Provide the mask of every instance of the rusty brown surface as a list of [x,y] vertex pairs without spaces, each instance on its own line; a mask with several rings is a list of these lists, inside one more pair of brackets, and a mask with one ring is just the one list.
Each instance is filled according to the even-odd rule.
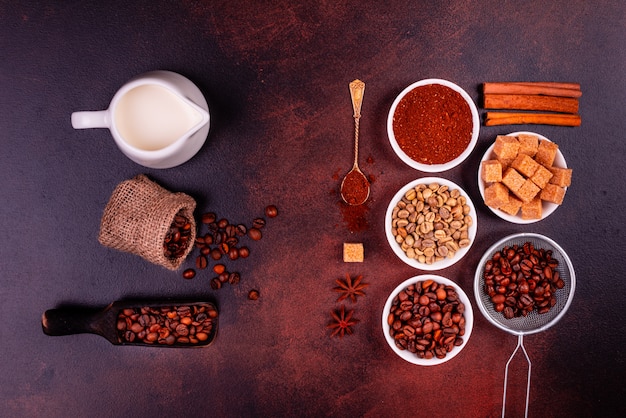
[[[0,245],[1,331],[0,399],[6,416],[440,416],[483,417],[500,416],[504,366],[518,341],[489,323],[474,304],[475,328],[466,349],[451,361],[432,368],[406,364],[388,348],[381,330],[382,309],[389,292],[406,279],[423,272],[404,265],[391,251],[384,235],[383,217],[391,196],[404,184],[426,174],[405,166],[392,150],[386,134],[387,113],[396,95],[412,82],[425,78],[443,78],[459,84],[480,105],[479,84],[485,81],[573,81],[582,83],[582,127],[512,126],[482,128],[476,149],[463,164],[440,175],[464,187],[478,208],[478,236],[469,254],[455,265],[437,273],[456,281],[474,301],[473,276],[481,255],[493,242],[513,232],[542,232],[563,246],[573,261],[578,281],[573,305],[557,326],[524,339],[532,364],[530,416],[615,416],[624,414],[624,328],[621,308],[624,291],[624,131],[625,5],[613,0],[600,7],[584,1],[531,2],[397,2],[351,6],[338,2],[179,2],[103,2],[97,5],[41,4],[1,1],[0,10],[1,87],[1,189],[0,220],[4,234]],[[198,201],[197,215],[210,210],[235,222],[249,222],[269,204],[277,205],[280,216],[268,220],[262,241],[250,243],[250,258],[226,264],[241,273],[241,283],[214,291],[209,284],[212,275],[203,270],[192,281],[135,257],[102,247],[96,240],[102,210],[116,184],[143,172],[170,190],[187,192]],[[170,170],[145,169],[122,156],[105,130],[74,131],[70,124],[71,111],[105,109],[115,91],[133,75],[156,69],[176,70],[196,82],[209,101],[212,123],[207,143],[190,162]],[[49,337],[41,333],[40,316],[45,310],[68,303],[102,307],[115,300],[138,296],[147,298],[178,297],[214,298],[221,312],[219,334],[213,346],[197,350],[167,350],[114,346],[96,335]],[[522,130],[536,131],[558,143],[575,177],[562,206],[547,219],[532,225],[514,225],[494,216],[481,201],[477,183],[479,160],[497,135]],[[358,77],[366,83],[360,126],[360,166],[372,183],[371,197],[364,207],[346,208],[337,192],[342,178],[352,166],[353,122],[348,83]],[[345,302],[359,320],[352,335],[330,339],[330,311],[339,307],[333,281],[346,275],[362,275],[369,286],[356,304]],[[523,414],[525,371],[520,358],[512,365],[508,417]],[[364,263],[343,263],[343,242],[364,242]],[[260,290],[256,302],[248,299],[250,289]]]

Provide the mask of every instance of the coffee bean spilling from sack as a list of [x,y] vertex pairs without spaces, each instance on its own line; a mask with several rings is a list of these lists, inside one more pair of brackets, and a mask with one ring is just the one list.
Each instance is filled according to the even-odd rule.
[[[263,236],[262,231],[266,224],[266,220],[260,216],[254,219],[250,227],[242,223],[238,224],[232,223],[227,218],[220,218],[213,212],[207,212],[201,216],[201,222],[206,228],[207,232],[203,235],[199,233],[196,238],[195,245],[200,251],[195,261],[195,268],[199,270],[204,270],[208,268],[210,260],[219,263],[214,266],[213,271],[216,275],[210,282],[212,288],[216,290],[221,288],[225,284],[237,285],[240,280],[240,273],[228,271],[221,260],[226,259],[232,261],[248,257],[250,253],[249,247],[241,244],[245,236],[254,241],[261,240]],[[273,218],[278,215],[278,209],[273,205],[269,205],[264,210],[266,217]],[[192,279],[197,274],[194,268],[187,268],[183,273],[183,278]]]
[[164,245],[164,256],[171,259],[175,259],[183,256],[189,244],[189,240],[191,235],[191,230],[192,226],[188,219],[179,212],[175,217],[165,238]]

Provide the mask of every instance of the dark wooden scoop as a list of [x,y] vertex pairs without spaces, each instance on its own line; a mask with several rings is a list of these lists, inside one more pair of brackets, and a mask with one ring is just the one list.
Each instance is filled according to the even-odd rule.
[[[160,347],[205,347],[211,344],[216,337],[218,325],[218,310],[212,302],[171,300],[157,302],[153,301],[127,300],[114,302],[102,309],[71,306],[48,310],[42,315],[42,328],[45,335],[58,336],[85,333],[98,334],[113,344],[120,345],[155,346]],[[136,328],[131,330],[134,323]]]

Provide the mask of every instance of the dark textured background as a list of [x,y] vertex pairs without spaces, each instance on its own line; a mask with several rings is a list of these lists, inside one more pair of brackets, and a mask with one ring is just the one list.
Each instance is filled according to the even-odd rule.
[[[189,1],[26,2],[0,1],[0,231],[0,415],[5,416],[359,416],[438,416],[483,417],[500,415],[504,367],[517,338],[495,328],[474,308],[477,320],[467,348],[450,362],[430,368],[409,365],[388,349],[379,324],[386,296],[400,282],[418,273],[395,258],[384,237],[383,215],[390,198],[404,183],[424,175],[404,165],[394,154],[386,136],[386,115],[395,96],[410,83],[425,78],[444,78],[459,84],[478,102],[481,81],[573,81],[582,83],[582,127],[513,126],[482,128],[477,148],[466,162],[442,175],[464,187],[478,208],[478,237],[466,259],[439,273],[458,282],[473,300],[472,277],[482,253],[496,240],[515,231],[547,234],[565,248],[577,269],[577,289],[571,309],[555,327],[524,339],[533,364],[530,413],[534,417],[610,416],[625,415],[624,296],[625,129],[626,7],[622,1],[394,1],[382,3]],[[240,285],[211,291],[208,271],[189,281],[134,256],[103,248],[96,239],[102,211],[115,185],[142,172],[169,189],[189,193],[198,201],[198,214],[211,209],[236,222],[250,222],[269,203],[279,206],[280,216],[268,223],[264,239],[252,246],[251,258],[231,264],[243,275]],[[71,111],[105,109],[115,91],[133,75],[158,68],[180,72],[198,84],[209,102],[213,122],[207,143],[193,160],[169,170],[148,170],[123,157],[106,130],[73,131],[70,122]],[[220,331],[214,346],[200,350],[175,350],[113,346],[94,334],[50,338],[41,332],[40,317],[45,310],[67,303],[101,306],[129,296],[215,298],[221,310]],[[480,158],[496,135],[530,129],[557,141],[575,177],[562,207],[546,220],[530,225],[513,225],[494,216],[480,201],[476,177]],[[366,227],[353,231],[336,194],[342,175],[352,166],[352,122],[348,83],[358,77],[366,82],[361,129],[361,166],[375,181],[364,212]],[[326,325],[335,306],[334,280],[346,274],[362,274],[371,285],[355,307],[360,322],[351,337],[330,340]],[[524,369],[520,358],[512,370],[509,417],[523,412]],[[344,264],[341,259],[342,242],[364,242],[366,257],[364,264]],[[259,288],[262,297],[254,303],[245,298],[250,288]]]

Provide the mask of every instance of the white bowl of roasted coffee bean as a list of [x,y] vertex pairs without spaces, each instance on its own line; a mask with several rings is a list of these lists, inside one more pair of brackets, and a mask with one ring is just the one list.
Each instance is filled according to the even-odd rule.
[[454,264],[467,254],[476,236],[477,228],[476,210],[467,193],[455,183],[439,177],[425,177],[413,181],[402,187],[391,200],[385,215],[385,231],[389,244],[396,255],[407,264],[418,269],[430,271],[446,268]]
[[447,362],[459,354],[466,345],[472,332],[474,316],[470,300],[460,286],[448,279],[437,275],[427,274],[413,277],[403,282],[394,289],[387,300],[382,315],[382,327],[387,343],[396,354],[405,360],[415,365],[432,366]]
[[391,146],[400,159],[409,166],[424,172],[434,173],[446,171],[460,164],[470,155],[478,140],[480,124],[477,108],[470,96],[459,86],[447,80],[435,79],[426,79],[414,83],[405,88],[393,102],[387,119],[387,130]]

